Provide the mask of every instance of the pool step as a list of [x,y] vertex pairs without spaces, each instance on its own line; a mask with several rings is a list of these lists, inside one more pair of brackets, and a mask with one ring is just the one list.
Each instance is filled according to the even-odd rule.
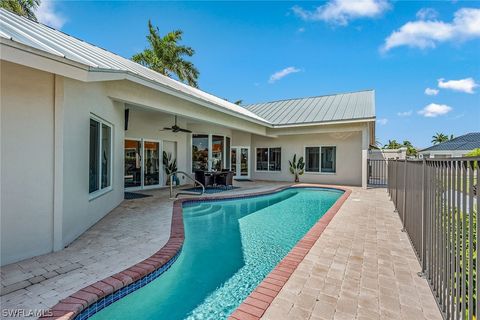
[[210,205],[206,208],[198,211],[192,212],[188,215],[191,217],[195,217],[195,218],[213,214],[217,213],[223,210],[221,205]]

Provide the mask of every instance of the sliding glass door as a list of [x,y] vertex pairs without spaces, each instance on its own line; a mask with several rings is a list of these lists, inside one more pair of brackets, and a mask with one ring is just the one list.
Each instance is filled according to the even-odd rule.
[[161,149],[161,145],[159,141],[139,139],[126,139],[124,149],[125,159],[124,182],[125,189],[142,189],[156,187],[160,186],[162,179],[163,167],[160,162]]
[[235,179],[250,179],[250,164],[249,166],[250,158],[250,147],[241,147],[235,146],[237,147],[231,147],[231,166],[232,170],[235,174]]

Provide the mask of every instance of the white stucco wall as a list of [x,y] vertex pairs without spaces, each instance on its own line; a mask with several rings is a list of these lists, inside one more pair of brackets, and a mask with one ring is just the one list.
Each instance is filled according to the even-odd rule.
[[[271,138],[253,135],[251,152],[252,154],[252,179],[280,181],[294,181],[294,177],[289,171],[289,167],[288,160],[292,160],[295,153],[299,157],[304,155],[305,146],[336,146],[336,173],[313,173],[305,172],[300,178],[300,182],[305,182],[329,184],[351,185],[360,186],[362,183],[362,136],[361,132],[339,132],[337,133],[320,133],[279,136],[278,138]],[[281,167],[283,169],[279,172],[264,172],[256,170],[256,148],[262,147],[281,147]]]
[[1,171],[0,175],[1,185],[1,265],[49,252],[53,249],[53,183],[54,131],[53,127],[54,115],[54,75],[2,61],[0,65],[1,73],[1,108]]
[[[123,166],[124,160],[123,156],[124,134],[124,104],[112,101],[106,94],[102,83],[86,83],[66,78],[64,82],[64,159],[63,218],[62,239],[63,245],[70,243],[119,204],[123,199]],[[89,123],[91,114],[111,123],[113,131],[113,163],[112,190],[94,199],[89,200]]]

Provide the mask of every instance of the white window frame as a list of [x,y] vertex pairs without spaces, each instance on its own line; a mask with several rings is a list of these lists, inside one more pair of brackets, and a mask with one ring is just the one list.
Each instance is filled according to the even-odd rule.
[[[270,170],[270,149],[274,149],[279,148],[280,150],[280,155],[282,158],[282,147],[278,146],[272,147],[263,147],[259,146],[261,147],[255,147],[255,172],[259,172],[280,173],[282,172],[282,167],[280,167],[280,170]],[[268,162],[267,170],[258,170],[257,165],[257,150],[259,149],[267,149],[267,164]],[[281,164],[282,166],[282,162],[281,160]]]
[[[228,137],[230,140],[230,152],[227,156],[226,152],[227,151],[223,149],[222,164],[226,164],[226,159],[231,156],[232,142],[232,138],[231,136],[220,133],[209,133],[197,132],[193,132],[191,133],[190,144],[190,154],[191,152],[192,153],[193,145],[193,135],[207,135],[208,137],[208,152],[207,169],[208,171],[212,171],[212,152],[213,136],[223,136],[223,145],[224,149],[226,149],[226,138]],[[192,169],[193,158],[192,154],[191,155],[190,168],[190,174],[194,174],[193,170]],[[223,168],[230,170],[231,168],[231,162],[230,164],[230,168]]]
[[[113,125],[109,122],[93,114],[91,114],[89,118],[89,123],[91,119],[92,120],[97,122],[100,124],[99,137],[99,149],[100,151],[98,157],[99,164],[99,168],[98,183],[99,189],[90,193],[89,194],[89,200],[92,200],[105,194],[113,190],[113,170],[114,158],[113,160],[114,152],[113,153],[114,145],[114,139],[113,141],[114,133],[114,129]],[[109,186],[102,188],[101,184],[102,172],[102,153],[101,151],[103,147],[103,133],[102,126],[104,125],[110,128],[110,173],[109,178],[110,176]],[[89,153],[90,151],[90,145],[89,147]],[[89,177],[90,180],[90,174]]]
[[[303,149],[303,156],[305,164],[305,173],[311,175],[336,175],[337,171],[337,161],[336,163],[337,157],[337,153],[335,152],[335,172],[328,172],[322,171],[322,157],[321,150],[322,152],[322,147],[335,147],[335,151],[337,151],[338,149],[337,145],[331,144],[327,144],[329,145],[305,145]],[[319,148],[319,171],[307,171],[306,168],[306,148],[313,148],[311,147]]]

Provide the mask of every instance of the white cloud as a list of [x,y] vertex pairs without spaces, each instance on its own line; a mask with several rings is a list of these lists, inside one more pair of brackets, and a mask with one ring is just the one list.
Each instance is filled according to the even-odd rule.
[[57,11],[55,7],[56,3],[53,1],[47,0],[43,0],[35,13],[36,17],[37,17],[38,21],[51,27],[57,29],[61,29],[66,22],[66,18],[62,14]]
[[301,33],[305,32],[306,29],[302,27],[297,30],[300,34]]
[[437,20],[430,17],[424,16],[425,20],[422,19],[415,21],[408,22],[398,29],[385,39],[385,44],[380,48],[383,53],[395,47],[404,46],[423,49],[436,47],[438,43],[450,41],[463,41],[474,38],[480,37],[480,9],[468,8],[462,8],[455,12],[453,21],[449,23]]
[[442,104],[438,104],[432,103],[422,109],[418,111],[418,113],[426,117],[436,117],[442,115],[444,115],[453,110],[450,106]]
[[382,126],[387,124],[388,123],[388,119],[386,118],[381,118],[376,120],[379,125],[383,125]]
[[438,94],[439,92],[439,90],[438,89],[426,88],[424,92],[427,95],[434,96]]
[[295,5],[292,9],[295,14],[303,20],[314,21],[323,21],[338,25],[348,25],[349,21],[360,18],[370,18],[377,17],[390,8],[390,6],[387,0],[332,0],[324,5],[318,7],[314,10],[311,11]]
[[290,74],[300,72],[301,70],[292,66],[291,67],[283,68],[285,69],[276,72],[270,76],[269,83],[273,83],[281,79]]
[[401,117],[406,117],[411,116],[413,112],[411,111],[413,110],[408,110],[410,111],[398,112],[397,115]]
[[422,8],[417,12],[416,17],[421,20],[432,20],[437,18],[438,17],[438,13],[435,9],[431,8]]
[[444,79],[438,79],[438,87],[440,88],[463,92],[471,94],[475,93],[474,92],[474,88],[480,85],[476,83],[472,77],[458,80],[454,80],[444,81]]

